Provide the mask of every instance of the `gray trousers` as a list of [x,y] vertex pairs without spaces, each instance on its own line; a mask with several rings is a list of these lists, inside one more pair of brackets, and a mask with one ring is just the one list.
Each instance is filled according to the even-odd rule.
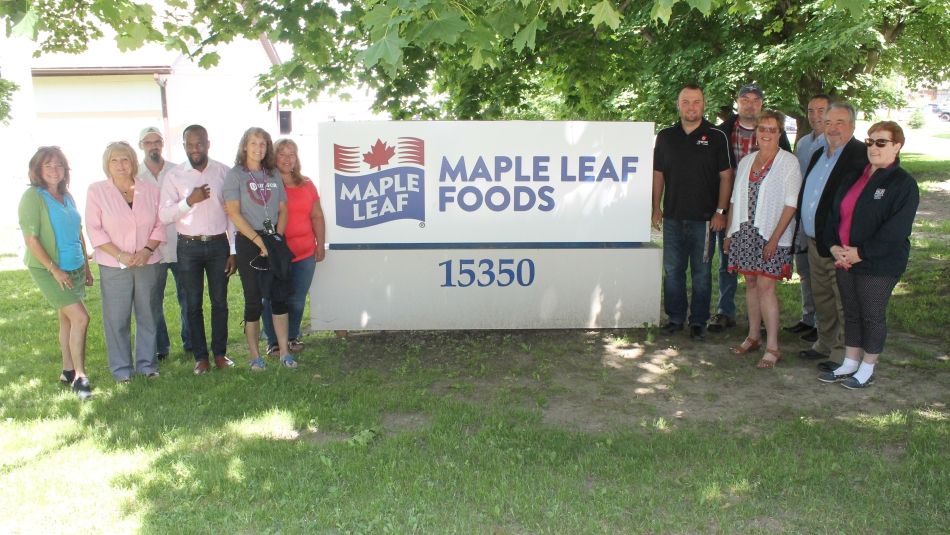
[[812,296],[811,281],[811,276],[808,258],[808,251],[794,254],[794,263],[800,278],[800,289],[802,304],[802,309],[801,322],[812,327],[816,327],[816,318],[814,301]]
[[[109,368],[116,381],[129,379],[133,373],[146,374],[157,371],[156,344],[157,321],[154,302],[158,299],[158,282],[160,270],[165,268],[160,264],[151,264],[146,266],[123,269],[104,266],[100,266],[100,271],[103,319]],[[134,311],[136,326],[136,341],[134,367],[133,368],[131,341],[131,318]]]

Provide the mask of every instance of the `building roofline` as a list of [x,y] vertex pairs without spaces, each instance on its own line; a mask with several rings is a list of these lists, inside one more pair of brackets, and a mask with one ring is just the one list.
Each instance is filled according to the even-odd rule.
[[68,67],[32,68],[32,77],[71,76],[92,76],[115,75],[142,75],[171,74],[174,70],[169,66],[131,66],[127,67]]

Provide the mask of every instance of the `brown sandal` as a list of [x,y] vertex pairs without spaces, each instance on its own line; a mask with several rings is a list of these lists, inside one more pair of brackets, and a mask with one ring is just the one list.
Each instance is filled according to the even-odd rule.
[[[779,350],[775,348],[767,348],[763,356],[756,365],[756,368],[761,369],[769,369],[774,368],[777,363],[781,360],[781,354]],[[773,360],[766,358],[771,355],[776,358]]]
[[734,355],[742,355],[747,353],[753,351],[757,350],[761,345],[759,339],[753,339],[746,337],[744,341],[740,345],[735,347],[731,347],[730,350]]

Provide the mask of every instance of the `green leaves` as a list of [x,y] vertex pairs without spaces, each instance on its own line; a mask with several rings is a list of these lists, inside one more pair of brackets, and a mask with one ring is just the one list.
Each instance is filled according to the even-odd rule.
[[31,9],[22,14],[22,17],[12,28],[11,34],[16,36],[25,37],[35,40],[38,33],[39,15],[35,9]]
[[395,76],[395,71],[401,60],[404,48],[408,42],[393,31],[385,35],[382,39],[377,41],[359,55],[365,67],[371,68],[381,62],[384,68],[391,76]]
[[652,9],[651,10],[651,19],[655,20],[659,20],[665,23],[669,22],[672,12],[673,6],[680,0],[654,0]]
[[412,40],[418,45],[424,47],[435,42],[441,42],[449,44],[454,44],[458,41],[460,36],[469,26],[467,22],[463,20],[460,14],[456,12],[451,12],[440,15],[436,20],[429,22],[423,22],[421,30],[417,32]]
[[512,44],[515,52],[521,52],[526,47],[534,51],[537,31],[546,29],[547,23],[538,17],[535,17],[532,21],[518,32],[515,36]]
[[593,16],[591,23],[596,30],[602,24],[607,25],[611,30],[616,30],[620,24],[620,16],[614,7],[613,3],[609,0],[602,0],[591,8],[590,12]]
[[19,88],[19,86],[11,81],[0,78],[0,123],[4,124],[8,124],[11,116],[11,111],[10,102],[12,99],[13,95]]
[[215,66],[219,63],[220,59],[220,55],[216,52],[210,52],[202,55],[199,59],[198,63],[200,67],[207,69]]

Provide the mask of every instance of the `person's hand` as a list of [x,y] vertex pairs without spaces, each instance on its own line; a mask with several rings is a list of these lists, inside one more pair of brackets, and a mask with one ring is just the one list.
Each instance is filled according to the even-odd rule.
[[211,192],[210,187],[206,184],[202,184],[204,185],[194,188],[191,192],[186,199],[189,206],[193,206],[197,203],[203,202],[209,198]]
[[862,261],[858,253],[857,248],[851,247],[844,247],[843,258],[849,265],[853,265]]
[[716,232],[725,229],[726,223],[726,215],[717,213],[713,215],[710,225],[710,230]]
[[67,273],[62,270],[57,266],[53,266],[50,271],[51,274],[56,281],[59,285],[62,290],[69,289],[73,289],[73,284],[71,279]]
[[723,253],[728,255],[731,247],[731,238],[728,237],[723,239],[722,250]]
[[652,225],[655,229],[660,230],[662,224],[663,214],[662,210],[658,209],[654,209],[652,213]]
[[315,254],[315,258],[317,262],[324,260],[326,254],[326,250],[325,245],[318,242],[316,245]]
[[772,259],[776,252],[778,247],[778,240],[770,239],[763,248],[763,257],[766,262]]
[[236,255],[231,254],[226,261],[225,269],[225,273],[228,278],[235,273],[237,268]]
[[144,248],[137,251],[132,255],[131,254],[131,259],[128,265],[130,267],[137,267],[146,265],[152,253],[147,249]]
[[94,282],[94,278],[90,268],[89,269],[88,264],[85,268],[85,286],[89,287],[93,286]]
[[829,249],[835,261],[835,267],[841,269],[849,269],[852,263],[849,259],[847,252],[848,248],[843,246],[833,245]]

